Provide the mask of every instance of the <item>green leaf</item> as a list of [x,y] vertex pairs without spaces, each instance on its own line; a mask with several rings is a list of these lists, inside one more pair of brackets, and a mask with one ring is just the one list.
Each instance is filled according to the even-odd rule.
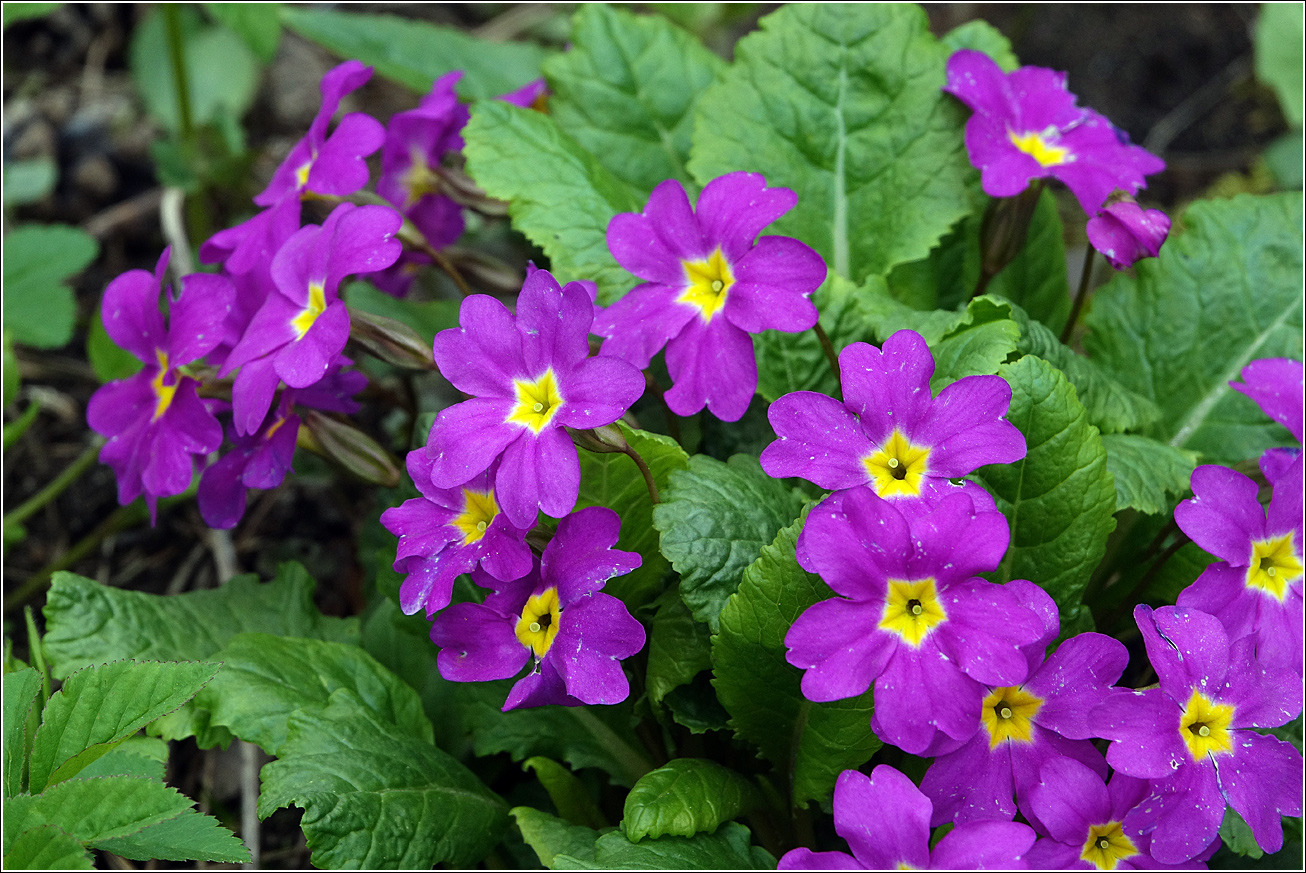
[[24,825],[51,824],[63,830],[82,843],[89,843],[131,835],[153,825],[192,810],[193,801],[168,786],[151,779],[116,776],[91,779],[71,779],[52,786],[39,795],[34,795]]
[[327,703],[293,712],[289,717],[286,738],[278,747],[278,759],[264,766],[258,808],[261,818],[291,803],[305,809],[301,823],[316,867],[425,868],[443,862],[452,867],[470,867],[482,858],[499,840],[507,820],[506,805],[463,766],[406,727],[400,726],[349,687],[335,689]]
[[4,796],[8,797],[22,792],[22,780],[26,754],[28,716],[36,699],[41,686],[40,676],[35,669],[28,668],[4,676],[3,685],[3,750]]
[[832,270],[860,284],[868,275],[883,275],[896,264],[923,258],[956,221],[972,210],[970,189],[976,175],[963,150],[962,107],[942,92],[948,50],[928,33],[926,15],[917,6],[872,4],[794,4],[761,19],[761,30],[742,38],[735,48],[736,62],[699,98],[689,171],[702,183],[728,172],[742,170],[763,173],[769,185],[789,187],[799,195],[796,207],[772,225],[774,232],[803,239],[824,257]]
[[326,706],[333,693],[342,688],[354,692],[379,722],[396,726],[396,732],[430,744],[433,731],[415,691],[357,646],[310,639],[246,633],[235,636],[216,656],[226,665],[218,676],[201,694],[196,703],[211,712],[213,723],[227,727],[234,735],[256,744],[270,754],[281,755],[281,747],[287,740],[288,720],[296,710],[316,711]]
[[504,712],[500,709],[512,684],[511,679],[494,682],[470,683],[458,687],[464,730],[472,736],[474,754],[481,757],[507,752],[515,762],[538,756],[567,762],[573,770],[596,766],[608,773],[616,784],[630,786],[652,768],[631,728],[633,721],[629,702],[613,706],[593,707],[544,707]]
[[[623,600],[631,610],[637,608],[653,599],[662,587],[662,581],[669,568],[668,562],[659,550],[658,534],[652,524],[653,506],[644,478],[631,458],[621,453],[601,454],[580,450],[581,480],[577,509],[593,506],[603,506],[616,511],[621,520],[621,533],[615,548],[639,553],[644,563],[632,573],[609,580],[603,591]],[[628,443],[648,465],[660,494],[665,493],[672,473],[688,469],[688,456],[674,439],[632,428],[618,421],[617,426]]]
[[1173,511],[1175,500],[1188,490],[1191,475],[1196,465],[1196,454],[1142,436],[1119,434],[1111,434],[1102,436],[1102,442],[1107,454],[1107,467],[1114,479],[1116,494],[1116,511],[1131,507],[1143,513],[1168,515]]
[[548,108],[560,126],[619,178],[645,194],[662,181],[673,177],[692,187],[693,183],[685,169],[694,122],[692,110],[697,97],[727,65],[686,32],[659,16],[642,16],[601,4],[582,6],[572,19],[571,49],[549,59],[544,68],[552,93]]
[[657,870],[774,869],[777,861],[765,850],[751,845],[751,833],[744,825],[728,821],[714,834],[696,834],[692,837],[670,836],[632,843],[618,830],[599,837],[594,846],[594,862],[562,854],[555,856],[553,869],[634,869]]
[[[788,393],[800,390],[812,390],[835,397],[839,384],[814,331],[791,333],[769,330],[753,336],[759,374],[758,393],[771,402]],[[812,298],[820,313],[820,322],[837,354],[849,343],[869,339],[869,328],[857,302],[858,289],[852,283],[835,273],[831,273]]]
[[872,690],[852,699],[817,704],[806,699],[800,689],[802,671],[786,662],[784,637],[800,614],[812,605],[835,595],[819,577],[806,572],[796,563],[795,546],[804,521],[800,520],[783,529],[745,572],[741,585],[722,612],[720,633],[714,637],[712,653],[718,696],[731,716],[731,725],[739,735],[758,746],[762,754],[778,768],[792,789],[792,804],[800,809],[813,799],[824,804],[831,797],[837,777],[843,770],[863,765],[882,744],[871,732]]
[[284,24],[306,39],[320,44],[341,57],[357,59],[376,68],[376,72],[424,95],[435,79],[453,70],[466,71],[457,89],[464,98],[488,98],[507,93],[539,77],[544,51],[537,45],[521,42],[486,42],[454,29],[390,14],[372,15],[291,7],[281,10]]
[[1050,190],[1043,190],[1032,216],[1025,244],[1019,254],[990,281],[985,293],[1007,299],[1019,305],[1031,316],[1058,334],[1064,326],[1071,307],[1070,291],[1067,275],[1063,225],[1058,213],[1056,198]]
[[98,256],[99,246],[93,238],[79,229],[63,225],[23,226],[4,237],[3,308],[4,327],[14,343],[48,349],[61,348],[71,339],[76,310],[73,292],[62,282],[79,273]]
[[1219,835],[1225,846],[1232,852],[1255,860],[1261,858],[1264,853],[1257,843],[1251,829],[1244,820],[1230,805],[1226,808],[1223,820],[1219,829]]
[[650,624],[648,639],[648,662],[645,685],[650,702],[658,706],[669,692],[692,681],[697,674],[711,668],[710,645],[710,631],[707,625],[694,619],[676,590],[668,590],[658,600],[658,608]]
[[134,860],[196,860],[231,863],[248,863],[251,858],[249,851],[241,841],[214,817],[188,809],[180,815],[151,825],[136,833],[121,837],[93,841],[92,847]]
[[164,597],[110,587],[71,573],[55,573],[44,610],[47,630],[43,643],[57,679],[65,677],[87,665],[125,658],[143,660],[206,660],[222,649],[235,634],[247,631],[356,643],[359,637],[358,620],[324,617],[312,602],[315,583],[299,563],[289,562],[279,565],[275,579],[263,584],[252,574],[234,577],[220,588]]
[[1292,130],[1275,139],[1266,147],[1263,158],[1281,189],[1300,189],[1303,185],[1303,132],[1299,130]]
[[1089,423],[1097,427],[1104,434],[1139,429],[1157,421],[1161,415],[1160,408],[1151,400],[1126,388],[1093,361],[1078,354],[1060,342],[1056,334],[1043,324],[1031,319],[1017,306],[1012,306],[1012,317],[1020,326],[1022,332],[1017,350],[1022,354],[1039,356],[1061,370],[1075,388],[1078,398],[1086,411]]
[[1132,275],[1120,273],[1095,295],[1084,343],[1090,357],[1128,388],[1158,403],[1164,415],[1144,433],[1176,447],[1199,451],[1206,462],[1233,463],[1258,456],[1268,447],[1292,442],[1285,429],[1269,420],[1251,399],[1228,387],[1231,380],[1240,380],[1240,369],[1254,359],[1302,356],[1302,196],[1301,192],[1196,202],[1184,215],[1185,232],[1169,239],[1158,258],[1138,262]]
[[3,169],[3,205],[7,208],[40,200],[53,191],[57,180],[58,167],[50,157],[38,157],[29,159],[5,163]]
[[717,630],[719,613],[739,584],[742,573],[779,530],[798,516],[803,502],[801,494],[763,472],[756,458],[737,454],[724,463],[700,454],[690,458],[688,470],[672,474],[670,486],[653,512],[653,524],[661,534],[661,550],[681,576],[680,593],[695,618]]
[[542,248],[550,259],[553,273],[563,282],[583,278],[597,282],[599,303],[607,305],[619,298],[637,282],[613,260],[606,243],[606,229],[612,217],[621,212],[640,212],[645,204],[635,190],[615,176],[594,156],[568,135],[551,116],[496,101],[486,101],[473,106],[470,122],[463,131],[468,172],[490,196],[509,201],[513,226]]
[[[61,829],[51,825],[41,825],[22,832],[10,842],[7,828],[2,867],[7,870],[52,870],[67,869],[90,870],[94,868],[91,856],[78,841]],[[20,4],[5,4],[6,13],[10,7]]]
[[582,782],[569,769],[549,758],[537,756],[523,761],[523,768],[533,771],[561,816],[569,822],[594,829],[605,827],[607,823]]
[[703,831],[712,832],[723,823],[735,818],[761,803],[761,797],[756,788],[740,774],[710,760],[681,757],[643,776],[626,797],[621,829],[629,840],[637,842],[647,837],[658,838],[668,835],[691,836]]
[[1107,536],[1115,527],[1116,494],[1099,432],[1086,421],[1086,415],[1066,377],[1041,358],[1027,356],[998,370],[1012,387],[1012,400],[1006,418],[1026,437],[1026,458],[1011,464],[984,466],[976,473],[1010,523],[1011,543],[1002,562],[990,577],[1001,583],[1017,578],[1030,580],[1046,590],[1058,604],[1063,625],[1073,620],[1087,582],[1104,554]]
[[915,309],[926,310],[938,308],[955,309],[968,299],[977,286],[981,268],[979,237],[982,214],[977,212],[969,215],[957,223],[931,250],[926,258],[898,265],[886,276],[889,291],[895,299]]
[[725,730],[729,728],[729,714],[721,704],[713,687],[710,672],[705,671],[698,673],[690,683],[675,688],[663,698],[664,705],[676,723],[689,729],[692,734],[701,734],[710,731]]
[[1303,5],[1299,3],[1262,3],[1254,37],[1255,70],[1257,78],[1275,90],[1285,117],[1292,127],[1299,129],[1303,126]]
[[7,29],[11,23],[45,16],[64,5],[63,3],[51,2],[33,2],[31,3],[12,3],[4,4],[3,13],[3,29]]
[[265,62],[272,62],[280,43],[282,32],[281,23],[282,5],[278,3],[203,3],[205,10],[219,22],[237,34],[254,53]]
[[110,751],[89,764],[73,777],[81,779],[111,776],[126,776],[148,778],[163,782],[165,777],[168,749],[166,741],[153,737],[133,736],[116,746]]
[[1009,41],[999,30],[983,20],[976,19],[964,23],[953,29],[943,36],[941,41],[950,54],[962,49],[970,49],[983,52],[996,62],[1004,72],[1010,73],[1020,66]]
[[117,661],[108,664],[89,667],[69,677],[47,703],[33,743],[30,765],[30,790],[35,794],[75,774],[92,761],[111,750],[113,746],[161,716],[180,707],[216,675],[221,665],[207,662],[166,663],[145,661]]
[[524,840],[532,848],[545,868],[553,869],[554,859],[560,855],[591,863],[595,861],[595,843],[599,835],[597,831],[591,828],[571,824],[559,818],[531,807],[514,807],[510,812],[518,827]]
[[86,352],[93,370],[101,382],[106,382],[128,378],[140,371],[145,364],[133,354],[115,344],[103,326],[102,315],[102,306],[97,305],[91,315],[87,335]]

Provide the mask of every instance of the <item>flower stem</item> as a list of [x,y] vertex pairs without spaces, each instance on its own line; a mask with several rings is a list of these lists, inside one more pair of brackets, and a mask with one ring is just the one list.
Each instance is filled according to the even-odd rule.
[[657,505],[660,501],[659,493],[650,469],[647,464],[635,449],[631,446],[627,445],[623,453],[629,457],[636,465],[639,469],[645,481],[650,497],[652,504]]
[[1063,344],[1067,344],[1082,309],[1090,282],[1096,253],[1091,246],[1086,249],[1083,267],[1079,284],[1069,316],[1060,336],[1060,340]]
[[842,399],[841,373],[837,354],[829,337],[818,321],[812,328],[815,333],[834,375],[836,382],[839,387],[839,398]]
[[87,471],[95,461],[104,440],[96,437],[90,446],[52,481],[42,489],[3,518],[3,526],[7,528],[21,524],[39,510],[56,498]]
[[190,99],[188,74],[186,69],[184,40],[178,3],[166,3],[163,8],[165,28],[176,93],[180,133],[183,139],[188,141],[193,138],[193,120]]

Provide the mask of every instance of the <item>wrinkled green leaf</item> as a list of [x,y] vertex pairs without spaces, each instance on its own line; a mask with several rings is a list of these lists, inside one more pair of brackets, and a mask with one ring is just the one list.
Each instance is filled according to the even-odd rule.
[[[835,397],[838,387],[836,374],[829,363],[814,331],[791,333],[769,330],[753,336],[759,374],[758,391],[765,399],[772,402],[785,394],[800,390],[812,390]],[[858,289],[840,275],[831,273],[812,298],[820,313],[820,322],[837,354],[850,343],[869,339],[869,328],[857,303]]]
[[[581,480],[577,509],[593,506],[603,506],[614,510],[621,519],[621,533],[615,548],[640,553],[643,563],[635,571],[608,581],[603,591],[622,600],[633,610],[655,598],[670,566],[658,547],[658,533],[652,526],[653,506],[644,478],[631,458],[621,453],[595,453],[580,450]],[[666,492],[672,472],[688,469],[688,456],[672,438],[631,428],[618,421],[617,426],[628,443],[648,465],[660,494]]]
[[662,181],[673,177],[690,186],[694,185],[685,169],[694,122],[692,110],[697,97],[726,65],[687,33],[659,16],[641,16],[602,4],[583,5],[572,18],[572,49],[551,58],[543,68],[553,94],[549,102],[550,115],[582,146],[595,155],[616,176],[645,194]]
[[264,766],[258,808],[261,818],[291,803],[304,809],[302,824],[315,867],[426,869],[441,861],[452,867],[469,867],[481,859],[499,840],[507,819],[507,806],[464,767],[404,725],[397,726],[388,714],[350,688],[340,687],[324,702],[291,713],[277,760]]
[[1132,508],[1144,513],[1168,515],[1172,511],[1175,499],[1188,490],[1191,475],[1196,465],[1196,454],[1138,435],[1110,434],[1101,438],[1107,453],[1107,467],[1113,476],[1116,492],[1116,509]]
[[710,647],[710,631],[707,625],[694,619],[676,590],[669,590],[659,598],[657,611],[650,624],[648,639],[648,662],[645,685],[650,701],[655,705],[660,704],[665,696],[674,689],[691,682],[698,673],[711,668]]
[[1301,128],[1303,124],[1303,4],[1299,3],[1265,3],[1261,5],[1254,38],[1255,69],[1257,78],[1275,90],[1285,117],[1293,128]]
[[26,750],[28,715],[41,687],[40,677],[35,669],[27,668],[4,676],[3,685],[3,747],[4,797],[21,793]]
[[1167,241],[1158,258],[1139,261],[1132,275],[1120,273],[1095,295],[1084,343],[1090,357],[1128,388],[1157,402],[1163,417],[1143,433],[1176,447],[1199,451],[1207,462],[1233,463],[1258,456],[1269,446],[1291,442],[1285,430],[1268,419],[1251,399],[1228,387],[1250,360],[1272,357],[1302,356],[1302,195],[1297,193],[1262,196],[1241,195],[1230,200],[1197,201],[1184,215],[1185,231]]
[[560,854],[554,857],[554,869],[646,869],[650,870],[743,869],[775,869],[776,861],[765,849],[751,845],[751,833],[744,825],[728,821],[714,834],[696,834],[692,837],[669,836],[632,843],[618,830],[599,837],[595,844],[593,861]]
[[740,774],[710,760],[680,757],[641,778],[627,796],[623,813],[622,829],[629,840],[637,842],[647,837],[658,838],[668,835],[691,836],[700,832],[713,832],[723,823],[735,818],[762,802],[756,788]]
[[320,44],[341,57],[356,59],[375,67],[378,74],[394,80],[420,94],[428,92],[435,79],[453,70],[466,71],[457,88],[460,95],[467,98],[489,98],[512,91],[539,77],[544,51],[539,46],[524,42],[486,42],[455,29],[389,14],[373,15],[286,6],[282,11],[283,23],[304,38]]
[[204,3],[204,9],[218,21],[235,32],[259,58],[266,62],[274,58],[281,39],[281,23],[282,5],[278,3]]
[[729,728],[729,714],[721,704],[713,687],[710,672],[705,671],[697,674],[691,682],[672,689],[663,699],[663,703],[676,723],[687,728],[694,734],[701,734],[710,731],[725,730]]
[[882,746],[871,732],[872,690],[847,700],[815,704],[804,697],[800,687],[802,671],[786,662],[784,637],[799,615],[812,605],[835,595],[820,578],[803,570],[796,561],[795,546],[802,527],[801,519],[782,530],[744,573],[743,581],[721,614],[721,632],[714,637],[712,653],[718,697],[731,715],[731,726],[742,737],[757,745],[791,786],[793,805],[800,808],[813,800],[824,803],[830,798],[838,775],[845,769],[860,767]]
[[1086,584],[1104,554],[1107,536],[1115,527],[1116,494],[1099,431],[1087,423],[1086,415],[1066,377],[1041,358],[1027,356],[998,370],[1013,388],[1007,419],[1025,435],[1027,450],[1025,458],[1012,464],[981,467],[976,473],[1010,523],[1011,541],[1005,557],[991,578],[1001,583],[1017,578],[1030,580],[1046,590],[1057,603],[1063,624],[1074,620]]
[[571,824],[559,818],[534,808],[522,806],[513,808],[510,812],[518,827],[524,840],[532,849],[546,868],[553,869],[554,859],[560,855],[592,863],[595,859],[595,843],[599,835],[597,831],[591,828]]
[[132,860],[196,860],[231,863],[247,863],[251,860],[249,850],[234,834],[213,817],[190,809],[180,815],[151,825],[136,833],[121,837],[93,841],[91,846]]
[[775,233],[798,237],[817,250],[834,271],[860,284],[868,275],[884,274],[896,264],[919,259],[971,208],[969,189],[975,175],[963,149],[963,112],[958,104],[942,92],[948,50],[928,33],[925,13],[915,6],[868,4],[794,4],[761,19],[761,30],[742,38],[735,48],[736,62],[699,99],[689,171],[702,183],[731,171],[761,172],[769,185],[789,187],[798,194],[797,206],[773,225]]
[[979,236],[982,214],[973,213],[957,223],[931,250],[927,257],[895,266],[886,278],[889,291],[895,299],[915,309],[928,310],[937,308],[954,309],[971,296],[976,288],[981,270]]
[[1024,309],[1029,315],[1059,334],[1064,326],[1071,307],[1070,291],[1067,274],[1063,224],[1058,213],[1056,198],[1050,190],[1043,190],[1032,216],[1025,244],[1019,254],[990,281],[985,293],[1012,301]]
[[653,524],[661,534],[660,549],[681,576],[680,593],[695,618],[717,629],[719,613],[738,585],[743,572],[779,529],[790,523],[801,511],[802,495],[764,473],[755,457],[735,454],[727,464],[699,454],[690,458],[688,470],[674,473],[661,503],[653,511]]
[[126,836],[139,832],[149,826],[175,817],[193,809],[193,801],[168,786],[151,779],[116,776],[91,779],[71,779],[52,786],[41,794],[32,796],[30,809],[24,822],[24,828],[40,824],[52,824],[84,844]]
[[287,721],[296,710],[316,711],[326,706],[333,693],[342,688],[354,692],[378,722],[396,726],[396,732],[430,744],[433,731],[415,691],[357,646],[310,639],[246,633],[237,635],[215,656],[225,663],[220,675],[197,697],[197,704],[211,712],[213,723],[227,727],[234,735],[256,744],[270,754],[280,755],[287,738]]
[[61,348],[71,339],[76,310],[73,292],[63,282],[79,273],[97,257],[100,248],[93,238],[79,229],[63,225],[34,226],[29,224],[10,233],[4,238],[3,281],[3,311],[4,329],[14,343],[40,348]]
[[1020,65],[1012,49],[1009,41],[999,30],[983,20],[977,19],[963,23],[943,36],[941,41],[950,53],[963,49],[971,49],[983,52],[995,61],[1004,72],[1010,73]]
[[156,719],[182,706],[219,671],[220,664],[206,662],[167,663],[147,661],[117,661],[104,665],[88,667],[66,679],[61,690],[52,695],[44,709],[41,726],[36,732],[31,755],[29,785],[34,794],[75,774],[92,761],[111,750],[115,745]]
[[637,283],[616,263],[607,248],[606,228],[616,213],[641,211],[644,204],[638,194],[561,129],[553,117],[492,100],[473,106],[471,120],[463,132],[468,172],[489,195],[509,201],[513,226],[542,248],[550,259],[553,273],[560,277],[583,277],[597,282],[600,304],[611,304]]
[[[7,870],[49,870],[68,869],[89,870],[94,869],[91,856],[79,842],[64,831],[52,825],[40,825],[16,835],[12,842],[8,838],[7,827],[2,867]],[[17,4],[6,4],[6,12],[9,7]]]
[[5,163],[3,167],[3,206],[8,207],[34,202],[43,198],[53,191],[57,180],[58,167],[50,157],[39,157]]
[[523,761],[523,768],[533,771],[562,817],[571,823],[595,829],[605,827],[607,823],[582,782],[569,769],[549,758],[537,756]]

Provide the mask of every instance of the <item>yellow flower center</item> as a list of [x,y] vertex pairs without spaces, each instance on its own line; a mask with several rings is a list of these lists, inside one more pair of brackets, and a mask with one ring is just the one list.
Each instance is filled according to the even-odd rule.
[[1120,822],[1113,821],[1108,823],[1090,826],[1088,838],[1085,843],[1081,855],[1081,859],[1090,863],[1100,870],[1114,870],[1119,862],[1140,853],[1130,838],[1124,833]]
[[707,259],[702,261],[682,261],[688,286],[675,300],[679,303],[684,303],[696,307],[704,321],[709,321],[723,308],[729,291],[735,280],[731,268],[718,246]]
[[481,492],[463,488],[464,510],[450,522],[463,533],[463,545],[469,545],[478,541],[483,537],[488,527],[499,512],[492,490],[488,492]]
[[983,724],[990,734],[990,749],[996,748],[1004,740],[1028,744],[1032,741],[1032,720],[1042,706],[1043,700],[1015,686],[995,688],[984,700],[981,715]]
[[930,578],[912,581],[892,579],[888,581],[888,594],[882,616],[878,626],[882,629],[898,635],[911,646],[918,647],[930,631],[946,620],[947,614],[938,598],[934,578]]
[[1300,556],[1296,554],[1292,534],[1288,533],[1277,538],[1252,542],[1252,560],[1245,579],[1247,587],[1263,591],[1280,601],[1284,599],[1289,585],[1303,575],[1303,563]]
[[524,425],[537,434],[548,424],[563,404],[564,400],[559,392],[553,370],[549,368],[535,380],[514,380],[517,401],[506,422]]
[[1049,144],[1047,137],[1053,136],[1054,130],[1050,128],[1042,133],[1031,132],[1019,135],[1013,131],[1009,131],[1009,139],[1018,149],[1034,158],[1042,167],[1048,167],[1070,162],[1073,158],[1067,148]]
[[558,632],[560,613],[558,595],[555,587],[550,587],[539,594],[533,595],[528,599],[515,629],[516,636],[523,646],[531,648],[537,657],[543,657],[549,650]]
[[426,195],[435,193],[439,190],[441,182],[439,175],[432,170],[427,164],[425,154],[421,148],[412,148],[410,152],[410,166],[402,176],[402,182],[406,193],[404,209],[409,209]]
[[309,301],[307,306],[290,321],[297,333],[296,341],[302,339],[325,309],[326,305],[323,283],[312,281],[309,285]]
[[150,382],[156,398],[156,407],[152,420],[158,420],[167,410],[171,405],[180,382],[180,378],[171,384],[165,384],[165,380],[170,370],[168,355],[163,351],[156,348],[156,355],[160,369],[158,375]]
[[929,448],[913,444],[896,427],[885,442],[862,460],[870,478],[872,487],[880,497],[919,496],[923,478],[928,469]]
[[1234,715],[1234,706],[1225,704],[1217,704],[1198,691],[1194,689],[1181,717],[1179,731],[1194,761],[1200,761],[1208,755],[1228,754],[1232,752],[1232,737],[1229,729]]
[[313,163],[313,159],[310,159],[297,168],[295,175],[297,184],[297,188],[302,189],[306,187],[308,179]]

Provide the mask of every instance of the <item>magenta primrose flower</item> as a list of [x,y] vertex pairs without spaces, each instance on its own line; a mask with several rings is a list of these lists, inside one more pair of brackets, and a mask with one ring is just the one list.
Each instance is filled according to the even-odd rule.
[[839,596],[816,604],[800,615],[786,635],[787,661],[805,671],[800,688],[808,700],[829,701],[860,695],[875,681],[874,733],[911,754],[952,752],[974,736],[980,724],[984,686],[1016,685],[1026,677],[1027,662],[1019,647],[1042,638],[1045,623],[1022,596],[1022,589],[992,584],[973,576],[998,566],[1010,539],[1006,519],[998,512],[976,512],[968,494],[956,493],[941,500],[929,513],[908,518],[868,488],[833,494],[811,512],[797,543],[797,560],[803,568],[822,577]]
[[[1253,399],[1268,417],[1287,428],[1299,445],[1303,440],[1304,419],[1303,406],[1304,383],[1302,362],[1285,358],[1253,360],[1241,370],[1242,382],[1229,382],[1230,386]],[[1302,453],[1301,448],[1271,448],[1261,456],[1260,467],[1267,480],[1273,483]]]
[[442,331],[434,338],[434,359],[442,374],[458,389],[474,398],[441,411],[432,426],[426,450],[433,460],[429,479],[435,488],[457,488],[482,473],[497,459],[501,459],[493,482],[500,508],[516,528],[533,528],[538,509],[553,517],[563,517],[574,507],[579,491],[580,472],[577,450],[563,427],[587,429],[613,423],[641,396],[645,382],[637,368],[615,357],[589,357],[588,336],[595,309],[582,283],[572,282],[561,288],[549,272],[539,269],[527,277],[517,301],[515,317],[498,299],[476,294],[462,301],[459,328]]
[[233,385],[234,422],[238,434],[256,433],[266,416],[280,380],[293,388],[307,388],[323,378],[345,347],[351,324],[345,304],[338,297],[338,285],[347,274],[373,272],[396,261],[402,246],[394,237],[403,220],[390,208],[342,203],[334,209],[322,226],[306,225],[284,244],[272,262],[271,274],[277,290],[269,295],[226,360],[219,374],[225,376],[240,368]]
[[1171,224],[1169,217],[1159,210],[1144,209],[1131,197],[1117,190],[1086,224],[1086,231],[1090,244],[1104,255],[1115,269],[1123,271],[1142,258],[1158,256],[1161,247],[1167,237]]
[[1163,160],[1128,142],[1128,137],[1098,113],[1076,106],[1076,97],[1066,89],[1066,74],[1041,67],[1025,66],[1007,74],[983,52],[965,49],[955,52],[948,61],[946,90],[975,111],[966,124],[965,141],[970,160],[981,172],[982,187],[989,196],[1008,197],[1021,193],[1032,179],[1052,177],[1067,185],[1088,215],[1095,215],[1116,188],[1134,196],[1144,185],[1144,176],[1164,170]]
[[988,821],[959,824],[930,849],[931,802],[904,774],[887,765],[878,765],[869,777],[855,770],[845,770],[837,779],[833,799],[835,830],[850,845],[852,856],[840,851],[814,852],[805,848],[792,849],[779,860],[778,870],[803,870],[866,869],[873,870],[930,869],[1028,869],[1022,856],[1032,847],[1036,834],[1027,825],[1006,821]]
[[1176,605],[1206,612],[1219,618],[1231,639],[1257,634],[1256,654],[1260,662],[1303,671],[1303,484],[1303,461],[1300,455],[1274,485],[1268,509],[1259,504],[1257,483],[1237,471],[1217,465],[1204,465],[1194,471],[1191,481],[1194,497],[1177,505],[1174,521],[1199,547],[1223,559],[1210,564],[1194,582],[1180,593]]
[[757,366],[750,335],[769,329],[796,332],[814,327],[819,314],[809,298],[826,278],[826,267],[821,257],[803,242],[787,237],[756,235],[794,206],[798,197],[787,188],[767,188],[762,175],[736,171],[713,180],[702,191],[694,211],[679,180],[665,180],[653,190],[643,213],[620,213],[608,224],[607,241],[613,257],[627,270],[644,281],[597,317],[593,332],[606,338],[601,353],[627,360],[642,370],[665,345],[667,369],[674,384],[665,394],[668,407],[685,417],[706,407],[719,419],[732,422],[743,416],[757,387]]
[[394,570],[407,575],[400,589],[400,606],[406,615],[424,608],[428,619],[449,604],[455,577],[478,566],[499,582],[509,582],[525,576],[532,568],[532,554],[525,540],[527,530],[513,526],[499,508],[493,485],[497,464],[458,488],[442,489],[431,485],[430,472],[433,462],[421,448],[407,454],[407,470],[422,495],[383,512],[380,523],[399,538]]
[[934,825],[992,819],[1012,819],[1018,807],[1027,820],[1039,828],[1039,819],[1030,805],[1031,791],[1039,782],[1040,768],[1048,761],[1067,757],[1082,763],[1104,779],[1107,764],[1088,738],[1095,736],[1087,721],[1087,713],[1104,698],[1110,686],[1118,680],[1128,662],[1128,651],[1119,641],[1096,633],[1082,633],[1065,641],[1045,662],[1043,655],[1047,645],[1059,635],[1057,606],[1043,589],[1026,580],[1014,580],[1005,585],[1045,620],[1044,635],[1028,648],[1026,677],[1012,685],[986,688],[978,730],[959,750],[936,757],[921,783],[921,789],[934,803]]
[[478,569],[472,576],[479,584],[489,583],[496,590],[481,603],[457,603],[435,617],[430,639],[441,648],[436,662],[442,676],[453,681],[486,681],[512,677],[530,662],[530,672],[513,686],[502,710],[548,705],[615,704],[629,695],[629,685],[619,661],[638,652],[645,643],[645,631],[620,600],[600,591],[608,579],[631,572],[642,564],[640,554],[614,549],[621,523],[616,513],[603,507],[588,507],[561,519],[556,533],[529,574],[514,581],[492,581]]
[[[1025,437],[1005,419],[1012,392],[1005,380],[995,375],[975,375],[956,380],[933,398],[929,386],[935,362],[923,338],[912,330],[902,330],[889,337],[881,350],[865,343],[852,343],[839,356],[844,402],[810,390],[794,392],[777,399],[767,413],[778,440],[765,448],[760,457],[762,467],[772,478],[802,477],[826,489],[844,489],[867,485],[885,499],[925,497],[933,499],[954,490],[946,480],[966,475],[984,464],[1015,462],[1025,456]],[[970,486],[973,500],[991,502],[978,486]]]
[[89,427],[107,438],[99,459],[113,468],[117,478],[119,504],[126,505],[144,492],[153,522],[159,497],[183,493],[190,484],[194,473],[194,455],[204,456],[218,449],[222,441],[222,427],[197,393],[198,381],[182,373],[181,368],[205,356],[223,339],[222,327],[235,295],[229,280],[217,275],[195,274],[182,277],[180,294],[169,300],[169,322],[166,327],[159,309],[159,296],[171,250],[164,249],[153,274],[137,268],[115,278],[105,290],[102,305],[103,325],[113,342],[146,363],[142,371],[127,379],[110,382],[97,390],[87,406]]
[[1116,690],[1088,716],[1098,735],[1112,741],[1106,760],[1119,773],[1151,780],[1150,792],[1123,820],[1125,830],[1151,834],[1151,856],[1170,865],[1196,857],[1215,840],[1227,803],[1248,823],[1259,847],[1272,854],[1284,844],[1280,815],[1302,815],[1302,756],[1290,744],[1252,729],[1282,726],[1303,710],[1302,679],[1294,670],[1267,665],[1255,659],[1255,637],[1245,637],[1230,644],[1228,635],[1215,616],[1181,606],[1154,610],[1141,604],[1133,611],[1160,687],[1142,691]]
[[1151,835],[1125,829],[1125,817],[1148,795],[1149,781],[1116,773],[1106,785],[1100,772],[1071,758],[1057,758],[1044,763],[1030,792],[1030,803],[1048,837],[1037,841],[1024,857],[1033,869],[1111,870],[1205,868],[1200,862],[1219,848],[1218,839],[1197,856],[1197,864],[1191,861],[1173,865],[1159,863],[1149,855]]

